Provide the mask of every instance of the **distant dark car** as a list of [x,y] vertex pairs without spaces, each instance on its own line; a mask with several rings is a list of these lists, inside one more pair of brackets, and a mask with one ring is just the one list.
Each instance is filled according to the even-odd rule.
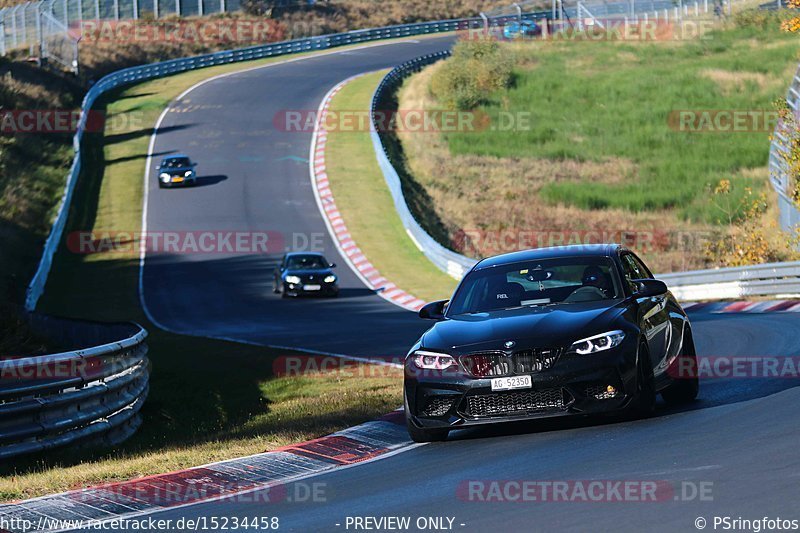
[[512,40],[517,38],[534,37],[542,34],[542,29],[537,23],[529,19],[523,19],[520,21],[508,22],[503,28],[503,37],[508,40]]
[[298,252],[285,254],[274,275],[274,292],[282,294],[284,298],[292,296],[309,295],[323,295],[333,297],[338,296],[339,290],[337,277],[332,270],[336,265],[327,261],[322,254]]
[[618,245],[588,245],[532,250],[502,255],[480,261],[462,280],[450,301],[431,302],[420,310],[420,317],[438,320],[411,349],[405,360],[404,404],[407,426],[413,441],[444,440],[450,430],[489,423],[525,420],[545,417],[607,413],[641,416],[652,413],[658,392],[669,403],[689,402],[698,394],[695,348],[689,319],[663,282],[654,279],[650,271],[634,253]]
[[160,188],[168,187],[190,185],[195,185],[197,178],[195,168],[197,163],[193,163],[188,156],[180,154],[164,158],[156,168],[159,172],[158,184]]

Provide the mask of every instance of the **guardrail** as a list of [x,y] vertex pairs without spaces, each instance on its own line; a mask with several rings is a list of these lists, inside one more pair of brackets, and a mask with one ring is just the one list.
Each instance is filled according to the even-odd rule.
[[149,391],[149,362],[147,358],[146,330],[135,324],[95,324],[38,316],[38,322],[46,321],[61,333],[70,332],[71,339],[80,338],[85,343],[99,343],[94,347],[55,354],[0,361],[0,460],[75,444],[99,441],[108,445],[119,443],[132,435],[140,425],[139,411]]
[[[390,159],[390,155],[375,123],[377,110],[387,110],[396,108],[396,102],[392,101],[396,90],[407,77],[438,61],[449,57],[449,51],[420,57],[402,64],[393,69],[383,78],[373,95],[371,109],[374,119],[371,129],[371,137],[378,162],[392,196],[396,210],[406,231],[429,260],[441,270],[459,280],[478,261],[445,248],[425,231],[413,216],[404,198],[401,179]],[[675,296],[682,301],[729,299],[757,296],[800,295],[800,262],[792,262],[694,271],[679,273],[661,274],[656,277],[666,282]],[[793,110],[800,102],[800,69],[790,92],[794,96]],[[773,162],[771,154],[770,165],[772,170]]]
[[[792,232],[800,222],[800,212],[797,205],[792,197],[797,183],[797,176],[791,176],[784,155],[787,151],[790,139],[798,135],[798,131],[790,131],[786,125],[779,123],[776,127],[770,147],[769,166],[770,180],[777,193],[780,211],[780,226],[782,230]],[[794,113],[796,117],[800,117],[800,65],[789,87],[786,99],[788,105]]]

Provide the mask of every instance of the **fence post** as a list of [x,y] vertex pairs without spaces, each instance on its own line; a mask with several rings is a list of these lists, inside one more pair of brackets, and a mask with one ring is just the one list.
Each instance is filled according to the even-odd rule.
[[17,24],[16,12],[20,6],[15,6],[17,7],[12,8],[11,14],[12,20],[12,42],[15,49],[18,45]]
[[29,5],[26,3],[21,6],[22,10],[22,14],[21,18],[22,22],[22,43],[28,43],[27,22],[26,10]]
[[132,9],[133,7],[133,18],[134,20],[138,20],[139,16],[139,9],[138,0],[133,0]]
[[113,4],[114,14],[115,20],[119,21],[120,16],[119,15],[119,0],[114,0]]
[[204,14],[203,4],[203,0],[198,0],[198,12],[199,16],[203,16]]
[[0,10],[0,56],[6,56],[5,41],[5,20],[4,22],[5,15],[4,10]]
[[95,17],[99,22],[100,18],[100,13],[99,0],[94,0],[95,13]]
[[487,16],[483,11],[479,14],[483,21],[484,30],[487,35],[488,35],[489,29],[489,20]]
[[517,13],[517,17],[520,22],[522,21],[522,10],[521,6],[517,3],[515,3],[511,5],[516,9]]
[[226,11],[226,0],[220,0],[220,9],[221,13],[225,13]]
[[153,0],[154,14],[154,18],[157,19],[159,18],[159,0]]
[[41,63],[42,55],[42,44],[43,40],[41,20],[41,1],[36,4],[35,18],[36,30],[36,48],[37,46],[36,56],[38,59],[39,63]]
[[179,0],[175,0],[175,7],[176,15],[179,16],[181,15],[181,1]]

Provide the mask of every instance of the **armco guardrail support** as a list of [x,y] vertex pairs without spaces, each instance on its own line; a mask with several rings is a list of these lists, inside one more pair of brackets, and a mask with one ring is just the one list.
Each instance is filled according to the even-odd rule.
[[0,461],[22,455],[90,442],[114,445],[130,437],[141,424],[139,412],[149,392],[149,362],[147,358],[146,330],[135,324],[97,324],[38,316],[33,316],[34,320],[57,332],[56,336],[100,343],[93,347],[50,355],[0,361]]

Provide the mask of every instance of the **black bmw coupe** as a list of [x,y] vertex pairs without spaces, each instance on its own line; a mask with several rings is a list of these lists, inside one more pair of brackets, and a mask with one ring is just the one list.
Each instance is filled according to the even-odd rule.
[[295,252],[286,254],[281,261],[274,273],[273,291],[280,294],[284,297],[307,295],[322,295],[332,297],[338,296],[339,292],[338,279],[332,270],[336,265],[328,262],[324,256],[318,253]]
[[429,303],[420,310],[420,317],[438,321],[419,340],[405,359],[404,405],[408,430],[413,440],[421,442],[445,439],[450,430],[476,425],[556,416],[616,413],[645,417],[654,410],[657,393],[670,403],[690,402],[698,395],[695,349],[688,317],[663,282],[656,280],[636,254],[618,245],[581,245],[516,252],[482,260],[462,279],[451,300]]

